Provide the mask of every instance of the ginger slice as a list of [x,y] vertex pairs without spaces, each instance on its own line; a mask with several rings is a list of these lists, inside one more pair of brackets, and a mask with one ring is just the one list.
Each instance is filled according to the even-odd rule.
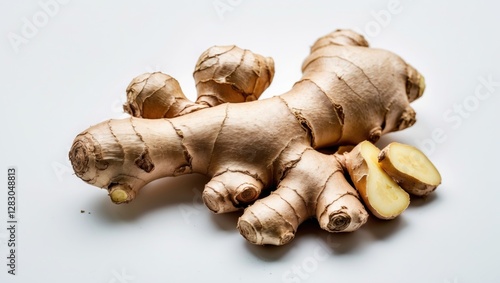
[[426,155],[418,149],[412,146],[395,142],[393,142],[383,149],[378,156],[379,163],[382,168],[390,176],[407,192],[413,195],[420,196],[425,196],[434,191],[441,182],[441,178],[440,174],[432,162],[428,159]]
[[380,150],[370,142],[364,141],[356,146],[351,152],[346,154],[346,165],[350,176],[356,188],[359,192],[366,205],[369,209],[377,218],[384,219],[392,219],[398,216],[408,207],[410,200],[408,193],[403,190],[379,165],[378,158]]

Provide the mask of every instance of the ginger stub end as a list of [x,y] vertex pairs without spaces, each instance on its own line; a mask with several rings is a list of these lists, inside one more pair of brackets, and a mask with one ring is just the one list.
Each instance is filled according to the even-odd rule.
[[118,204],[128,203],[134,199],[136,194],[128,185],[124,184],[113,184],[108,187],[109,195],[109,196],[113,203]]

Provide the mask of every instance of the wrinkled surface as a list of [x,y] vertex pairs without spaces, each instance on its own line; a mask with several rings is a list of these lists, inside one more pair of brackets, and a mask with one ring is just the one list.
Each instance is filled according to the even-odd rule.
[[[357,144],[365,140],[376,141],[384,134],[411,126],[415,121],[415,113],[408,103],[421,96],[424,88],[423,79],[418,72],[396,55],[388,51],[370,48],[362,36],[348,30],[338,30],[319,39],[311,48],[311,52],[302,65],[303,76],[287,93],[267,99],[255,101],[270,83],[274,74],[273,60],[233,46],[213,47],[201,55],[194,74],[198,92],[198,101],[187,102],[176,81],[161,73],[146,74],[134,79],[128,89],[129,99],[125,107],[134,117],[122,120],[109,120],[89,128],[76,137],[70,156],[76,175],[91,184],[108,190],[114,203],[122,203],[132,201],[144,185],[158,178],[196,172],[208,175],[211,179],[205,188],[202,198],[210,210],[220,213],[246,208],[238,223],[239,230],[246,239],[255,244],[282,245],[292,240],[298,227],[305,219],[316,216],[321,227],[330,232],[354,231],[366,222],[368,215],[357,192],[348,181],[344,157],[338,154],[322,154],[317,149]],[[262,195],[267,195],[270,189],[270,195],[257,200]]]

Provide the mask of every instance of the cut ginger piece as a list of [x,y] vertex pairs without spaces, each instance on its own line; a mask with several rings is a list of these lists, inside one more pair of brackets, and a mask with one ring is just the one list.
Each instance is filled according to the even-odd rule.
[[376,217],[382,219],[393,219],[402,213],[408,206],[410,202],[409,194],[398,185],[379,165],[378,158],[380,151],[377,147],[368,141],[364,141],[359,144],[350,152],[345,154],[346,160],[346,167],[356,188],[359,192],[365,204]]
[[440,174],[436,168],[423,152],[412,146],[404,144],[393,142],[383,149],[378,156],[380,166],[407,192],[413,195],[420,196],[425,196],[434,191],[441,182],[441,178]]

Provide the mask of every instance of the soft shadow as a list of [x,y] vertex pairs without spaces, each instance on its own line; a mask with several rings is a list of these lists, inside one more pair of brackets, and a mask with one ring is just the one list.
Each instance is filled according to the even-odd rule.
[[236,231],[237,223],[238,219],[241,215],[243,211],[237,211],[235,212],[234,212],[219,214],[212,213],[212,219],[215,224],[221,229],[225,231],[230,232],[232,233]]
[[357,251],[368,245],[372,244],[376,241],[380,241],[385,240],[396,234],[408,224],[402,215],[392,220],[381,220],[371,216],[369,220],[365,225],[355,232],[337,233],[330,233],[320,229],[317,221],[313,219],[304,222],[299,228],[294,240],[290,243],[283,246],[258,246],[247,243],[246,246],[249,252],[263,261],[274,261],[279,260],[286,255],[293,247],[300,246],[301,242],[309,241],[316,239],[320,239],[321,245],[335,255],[341,255],[350,254]]
[[382,220],[375,217],[371,217],[370,221],[367,222],[363,228],[364,228],[372,235],[375,240],[384,240],[397,233],[398,231],[403,229],[407,224],[406,219],[405,221],[404,215],[401,215],[396,218],[391,220]]
[[437,195],[434,191],[433,193],[431,193],[427,196],[421,197],[415,196],[411,196],[411,200],[409,208],[411,209],[414,208],[418,208],[422,206],[427,205],[433,202],[435,202],[438,198],[438,193]]
[[362,228],[357,231],[353,232],[341,233],[330,233],[326,231],[322,231],[321,238],[323,242],[322,244],[333,254],[337,255],[348,254],[352,253],[356,250],[361,248],[364,245],[371,241],[367,232]]
[[402,216],[392,220],[381,220],[371,215],[367,223],[358,230],[353,232],[339,233],[330,233],[323,231],[321,237],[325,246],[330,249],[331,253],[336,255],[349,254],[361,249],[365,246],[369,245],[376,241],[384,240],[395,234],[406,226],[406,222]]
[[[90,199],[89,210],[101,216],[100,219],[111,224],[134,221],[147,214],[158,210],[181,205],[202,206],[201,193],[209,179],[203,175],[193,174],[176,177],[170,177],[157,180],[149,184],[142,189],[135,200],[128,204],[117,205],[113,204],[105,193],[94,199]],[[288,254],[293,248],[310,241],[320,239],[321,245],[331,250],[332,254],[340,255],[352,253],[376,241],[384,240],[395,234],[407,225],[403,215],[393,220],[380,220],[371,215],[368,222],[357,231],[345,233],[329,233],[321,229],[315,219],[308,220],[301,224],[292,242],[282,246],[273,246],[269,245],[259,246],[244,241],[245,248],[253,255],[263,261],[269,262],[279,260]],[[236,227],[238,219],[243,211],[238,211],[233,213],[219,214],[212,214],[211,220],[220,229],[232,233],[238,233]],[[434,201],[437,197],[435,193],[425,198],[413,198],[410,207],[418,207]]]
[[247,241],[245,244],[246,249],[252,254],[263,261],[267,262],[271,262],[279,260],[288,253],[291,249],[293,244],[289,244],[281,246],[265,245],[259,246],[261,245],[256,245],[252,244]]
[[90,204],[95,212],[103,216],[104,219],[110,222],[132,221],[142,216],[157,210],[170,206],[183,204],[190,205],[199,205],[201,202],[201,192],[204,186],[208,181],[207,177],[196,174],[174,177],[170,177],[164,178],[151,182],[143,188],[132,202],[125,204],[116,205],[112,203],[108,196],[104,195]]
[[390,144],[390,143],[396,141],[391,137],[387,137],[387,135],[383,135],[375,144],[376,146],[381,149],[385,147]]

